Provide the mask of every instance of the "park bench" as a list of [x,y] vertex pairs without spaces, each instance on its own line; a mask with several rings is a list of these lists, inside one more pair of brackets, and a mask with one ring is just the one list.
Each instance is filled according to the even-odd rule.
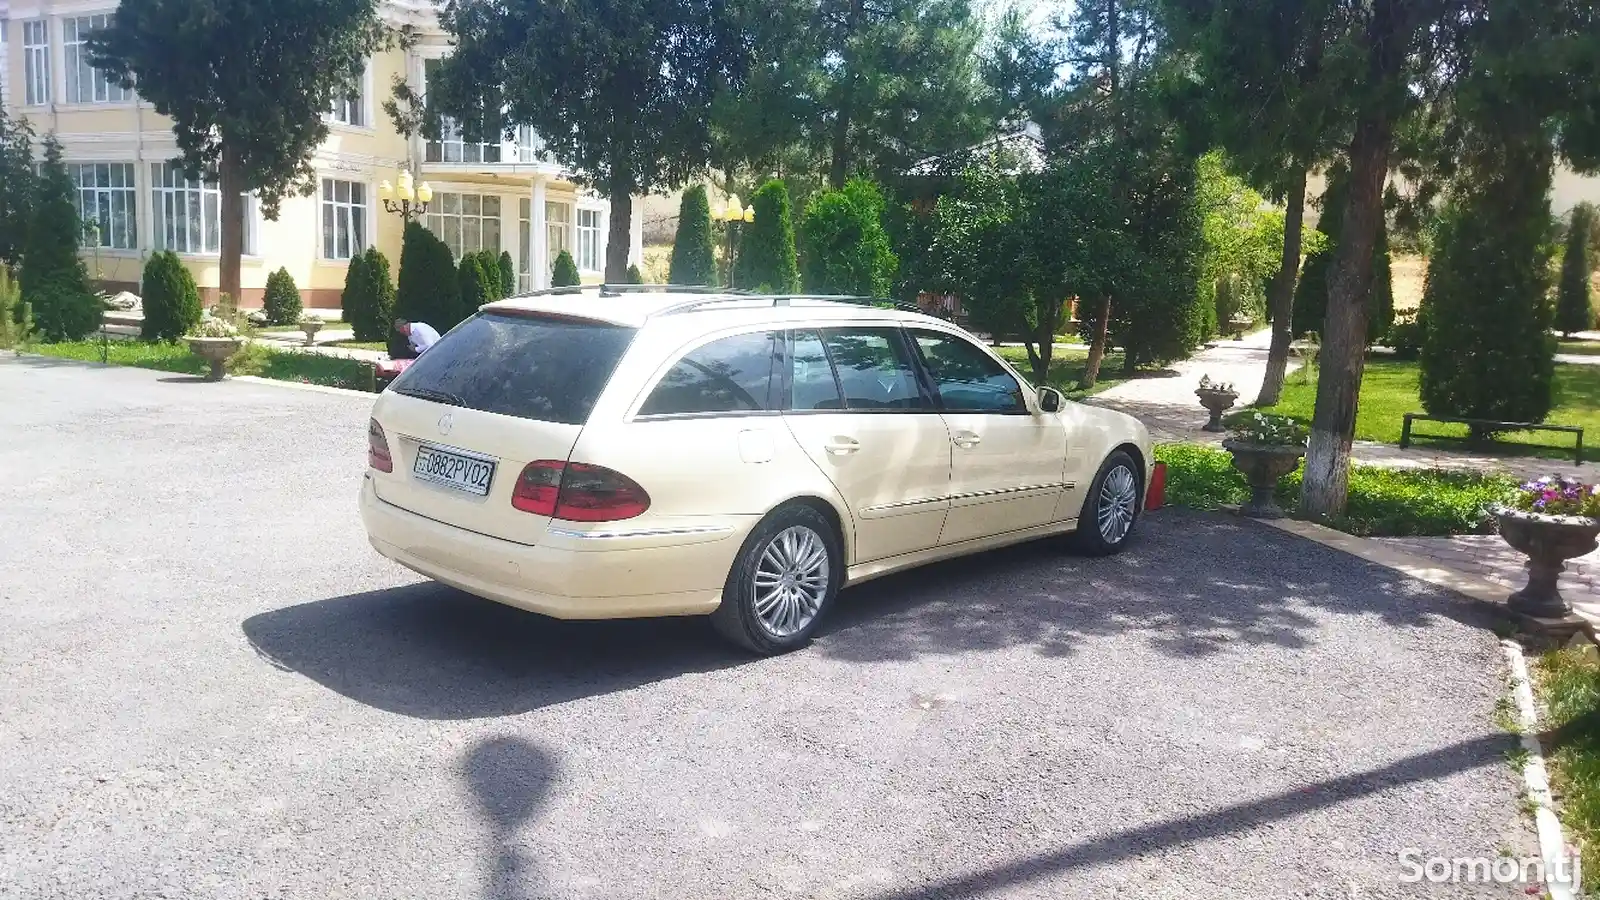
[[[1510,422],[1470,418],[1439,416],[1416,413],[1406,413],[1399,445],[1403,450],[1411,445],[1414,421],[1428,421],[1450,424],[1462,424],[1484,431],[1544,431],[1575,434],[1574,461],[1581,465],[1583,461],[1583,427],[1573,426]],[[1467,442],[1472,439],[1443,435],[1418,434],[1419,437]]]

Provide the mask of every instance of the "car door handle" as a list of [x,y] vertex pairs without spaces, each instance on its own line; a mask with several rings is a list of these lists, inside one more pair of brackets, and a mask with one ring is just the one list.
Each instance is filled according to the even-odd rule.
[[836,436],[824,445],[826,451],[833,455],[848,455],[859,451],[860,443],[854,439],[840,436]]
[[965,449],[969,449],[975,447],[981,443],[981,437],[975,433],[967,432],[963,432],[955,435],[952,439],[957,446]]

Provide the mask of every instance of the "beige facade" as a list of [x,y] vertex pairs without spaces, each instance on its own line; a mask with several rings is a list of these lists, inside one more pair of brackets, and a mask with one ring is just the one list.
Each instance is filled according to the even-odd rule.
[[[456,254],[481,249],[510,252],[523,290],[548,286],[554,256],[563,248],[570,250],[587,282],[601,279],[609,229],[609,202],[574,184],[525,128],[512,140],[490,144],[467,143],[446,133],[440,141],[403,137],[381,109],[397,77],[424,92],[428,63],[449,53],[430,0],[388,0],[382,7],[387,24],[412,27],[421,39],[411,48],[383,50],[369,61],[359,95],[329,111],[330,138],[315,153],[316,193],[284,202],[277,220],[268,220],[255,202],[248,203],[242,306],[258,306],[269,273],[287,267],[310,308],[337,309],[350,255],[373,243],[398,267],[403,222],[383,209],[378,186],[408,166],[433,187],[434,199],[422,221],[439,234]],[[218,285],[218,196],[215,184],[190,183],[172,163],[179,155],[169,122],[146,103],[108,84],[88,64],[81,40],[115,8],[115,0],[0,0],[0,93],[9,114],[26,117],[40,135],[54,131],[77,184],[85,218],[99,221],[84,254],[92,275],[112,290],[137,288],[144,260],[156,249],[177,250],[210,298]],[[635,216],[629,261],[642,260],[641,220]]]

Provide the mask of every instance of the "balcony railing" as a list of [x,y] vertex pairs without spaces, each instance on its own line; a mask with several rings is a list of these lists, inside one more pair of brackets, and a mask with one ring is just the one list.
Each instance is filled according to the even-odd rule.
[[473,142],[465,140],[460,126],[451,119],[443,119],[440,140],[426,141],[425,160],[429,163],[462,164],[527,164],[554,163],[543,143],[528,125],[517,128],[516,140],[497,142]]

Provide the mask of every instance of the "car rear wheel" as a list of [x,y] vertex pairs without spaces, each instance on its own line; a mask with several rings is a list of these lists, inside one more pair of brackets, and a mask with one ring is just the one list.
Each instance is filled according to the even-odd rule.
[[745,648],[764,655],[784,653],[807,645],[838,591],[843,575],[842,553],[837,535],[828,520],[814,508],[802,505],[784,506],[767,517],[746,540],[724,586],[722,603],[712,615],[713,624],[722,635]]
[[1085,555],[1102,556],[1118,553],[1125,547],[1135,528],[1142,509],[1140,468],[1127,452],[1119,450],[1109,455],[1101,467],[1086,496],[1072,541],[1074,548]]

